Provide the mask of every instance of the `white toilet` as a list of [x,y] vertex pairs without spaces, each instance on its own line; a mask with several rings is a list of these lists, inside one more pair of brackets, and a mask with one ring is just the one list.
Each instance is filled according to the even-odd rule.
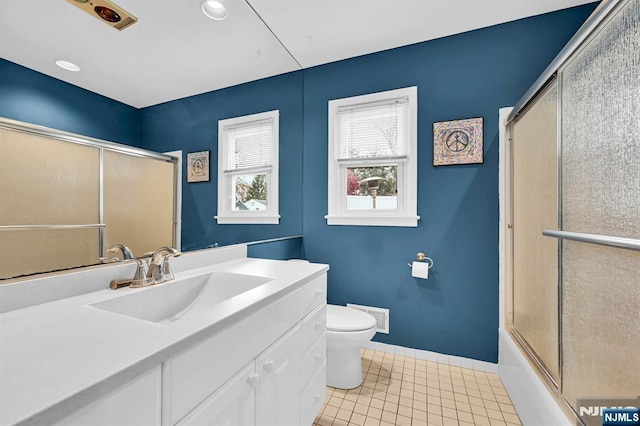
[[347,307],[334,305],[327,305],[327,385],[335,388],[348,389],[356,388],[362,384],[362,368],[360,352],[360,348],[375,335],[377,326],[375,318],[368,313]]
[[[335,388],[348,389],[356,388],[362,384],[362,368],[360,352],[360,348],[375,335],[377,328],[377,320],[371,315],[362,311],[342,306],[327,304],[327,385]],[[308,262],[307,260],[295,259],[290,259],[289,262]]]

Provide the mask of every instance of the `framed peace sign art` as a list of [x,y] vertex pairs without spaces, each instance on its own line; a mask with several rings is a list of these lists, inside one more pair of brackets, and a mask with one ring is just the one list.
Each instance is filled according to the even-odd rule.
[[483,117],[433,123],[433,129],[434,137],[433,160],[433,166],[468,164],[479,164],[483,163]]
[[200,182],[209,182],[209,150],[205,151],[187,153],[187,183]]

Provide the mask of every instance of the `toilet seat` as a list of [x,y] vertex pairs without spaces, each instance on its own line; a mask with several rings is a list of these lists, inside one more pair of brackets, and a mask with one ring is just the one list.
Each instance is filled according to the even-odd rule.
[[364,331],[376,327],[377,323],[375,318],[371,315],[365,312],[343,306],[327,305],[327,331],[338,332],[351,332]]

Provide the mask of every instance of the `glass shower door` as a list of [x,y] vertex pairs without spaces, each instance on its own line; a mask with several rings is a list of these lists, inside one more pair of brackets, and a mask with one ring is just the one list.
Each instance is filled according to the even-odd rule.
[[[640,0],[628,2],[562,70],[562,199],[563,231],[640,240],[640,88]],[[599,400],[624,402],[636,400],[640,395],[640,252],[563,239],[562,244],[562,323],[563,395],[580,415],[580,408]]]
[[558,381],[559,367],[558,334],[558,245],[556,241],[542,236],[541,229],[549,228],[556,229],[558,225],[557,142],[557,82],[553,81],[513,126],[511,134],[512,169],[513,274],[512,297],[513,316],[511,326],[554,382]]
[[640,407],[640,0],[603,1],[602,14],[558,68],[547,84],[509,124],[511,156],[512,249],[511,316],[507,316],[508,329],[546,381],[569,414],[569,407],[576,413],[577,424],[602,425],[602,407]]

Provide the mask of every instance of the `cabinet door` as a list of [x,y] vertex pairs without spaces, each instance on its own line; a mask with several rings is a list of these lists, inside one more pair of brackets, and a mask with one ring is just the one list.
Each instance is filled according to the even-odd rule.
[[246,426],[254,425],[255,411],[255,388],[257,384],[258,378],[254,371],[254,363],[251,362],[224,385],[198,406],[179,422],[178,425],[235,426],[239,425]]
[[256,372],[259,376],[259,380],[256,395],[256,425],[280,426],[299,425],[300,417],[300,383],[301,379],[300,348],[300,329],[298,325],[294,329],[281,338],[256,359]]

